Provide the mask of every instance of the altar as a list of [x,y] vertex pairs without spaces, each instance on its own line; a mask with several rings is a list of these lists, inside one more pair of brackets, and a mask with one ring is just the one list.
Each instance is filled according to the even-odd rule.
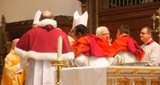
[[106,69],[107,71],[106,67],[76,67],[72,68],[63,68],[61,72],[60,81],[61,84],[59,85],[106,85]]
[[160,85],[160,67],[153,67],[135,66],[109,66],[107,67],[78,67],[68,68],[64,68],[61,70],[60,79],[60,85]]
[[149,67],[139,66],[110,66],[108,67],[107,68],[107,73],[106,75],[107,85],[160,85],[160,67],[151,67],[147,66]]

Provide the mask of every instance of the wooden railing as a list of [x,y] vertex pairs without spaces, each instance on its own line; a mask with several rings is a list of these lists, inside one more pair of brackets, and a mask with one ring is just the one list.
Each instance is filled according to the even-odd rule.
[[160,0],[99,0],[100,8],[101,9],[111,8],[115,8],[127,6],[136,5],[148,3],[156,2],[160,1]]

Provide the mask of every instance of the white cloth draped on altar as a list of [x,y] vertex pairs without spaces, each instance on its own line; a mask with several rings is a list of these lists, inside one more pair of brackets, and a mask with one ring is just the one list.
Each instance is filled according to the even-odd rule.
[[106,85],[106,71],[107,73],[106,68],[108,67],[77,67],[73,68],[64,68],[61,70],[60,79],[61,85]]

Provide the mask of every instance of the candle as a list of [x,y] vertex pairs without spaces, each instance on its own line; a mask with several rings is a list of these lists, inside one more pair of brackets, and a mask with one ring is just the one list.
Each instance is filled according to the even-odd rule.
[[57,60],[60,61],[62,60],[62,55],[61,57],[62,51],[62,38],[61,35],[58,39],[58,47],[57,50],[58,50],[57,54],[58,52],[57,56]]

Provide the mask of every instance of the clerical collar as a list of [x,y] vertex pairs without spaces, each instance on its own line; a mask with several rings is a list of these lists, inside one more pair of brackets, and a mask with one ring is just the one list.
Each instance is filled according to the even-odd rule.
[[152,39],[148,41],[145,45],[149,45],[155,41]]

